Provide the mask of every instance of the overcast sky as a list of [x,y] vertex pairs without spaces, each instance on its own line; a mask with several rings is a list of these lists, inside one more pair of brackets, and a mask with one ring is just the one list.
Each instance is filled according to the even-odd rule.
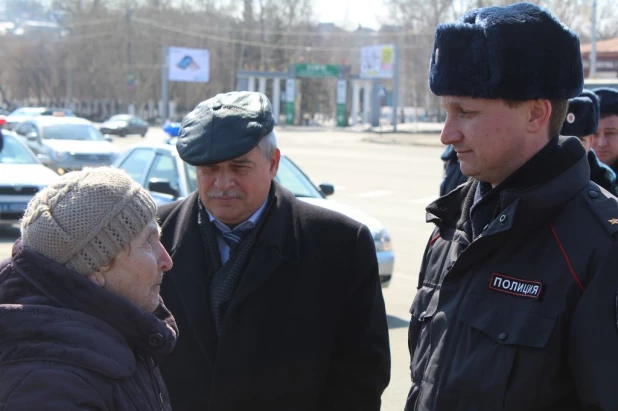
[[379,18],[387,15],[382,0],[314,0],[314,10],[318,21],[325,22],[333,22],[339,25],[344,25],[350,29],[355,28],[359,25],[376,29],[380,27]]

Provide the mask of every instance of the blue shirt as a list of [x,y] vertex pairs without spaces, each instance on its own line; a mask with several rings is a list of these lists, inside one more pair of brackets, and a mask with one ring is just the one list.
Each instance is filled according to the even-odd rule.
[[[248,231],[256,225],[260,218],[266,206],[268,199],[268,197],[257,211],[252,214],[249,218],[232,229],[217,219],[206,209],[210,221],[222,232]],[[224,264],[229,260],[230,248],[223,238],[221,234],[217,232],[217,241],[222,264]]]

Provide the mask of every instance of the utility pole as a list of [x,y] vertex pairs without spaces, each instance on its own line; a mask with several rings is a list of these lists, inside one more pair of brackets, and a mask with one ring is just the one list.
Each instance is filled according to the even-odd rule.
[[127,33],[127,76],[126,83],[128,98],[128,110],[127,110],[129,114],[135,114],[134,101],[135,83],[135,79],[134,75],[132,71],[132,32],[131,28],[132,24],[131,19],[132,11],[131,7],[127,7],[126,15]]
[[589,78],[596,78],[596,65],[597,61],[596,50],[596,28],[597,0],[593,0],[592,14],[591,29],[591,48],[590,57]]
[[73,111],[73,70],[70,64],[70,62],[66,70],[66,80],[67,84],[66,89],[66,102],[65,107],[72,111]]

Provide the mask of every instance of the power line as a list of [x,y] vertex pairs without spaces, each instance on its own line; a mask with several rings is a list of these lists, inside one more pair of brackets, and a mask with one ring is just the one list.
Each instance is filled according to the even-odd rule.
[[[162,24],[158,22],[137,17],[133,17],[132,21],[174,33],[197,38],[232,44],[236,44],[252,46],[275,49],[298,50],[309,51],[328,51],[349,52],[351,46],[343,47],[329,47],[304,44],[292,45],[294,44],[275,44],[248,40],[238,39],[186,30]],[[405,49],[415,49],[419,46],[404,46]],[[353,41],[356,39],[353,34],[349,34],[349,39]]]

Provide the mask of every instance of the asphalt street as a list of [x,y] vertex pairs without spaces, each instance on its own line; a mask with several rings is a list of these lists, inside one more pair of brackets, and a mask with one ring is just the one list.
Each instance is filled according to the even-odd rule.
[[[330,130],[311,131],[295,128],[278,130],[279,147],[303,169],[316,184],[327,182],[335,185],[335,193],[331,199],[357,208],[380,220],[391,233],[395,254],[395,273],[389,288],[383,290],[389,322],[393,366],[391,382],[384,395],[382,411],[402,411],[410,384],[407,336],[408,311],[415,292],[418,274],[424,248],[432,227],[425,223],[425,206],[437,197],[442,173],[442,166],[439,156],[443,149],[439,144],[437,135],[418,137],[419,144],[415,144],[415,137],[392,139],[365,133]],[[20,235],[17,226],[0,226],[0,259],[10,256],[11,243]],[[142,140],[138,135],[124,138],[116,138],[115,142],[121,149]],[[165,135],[160,129],[152,128],[145,139],[151,141],[161,141]]]

